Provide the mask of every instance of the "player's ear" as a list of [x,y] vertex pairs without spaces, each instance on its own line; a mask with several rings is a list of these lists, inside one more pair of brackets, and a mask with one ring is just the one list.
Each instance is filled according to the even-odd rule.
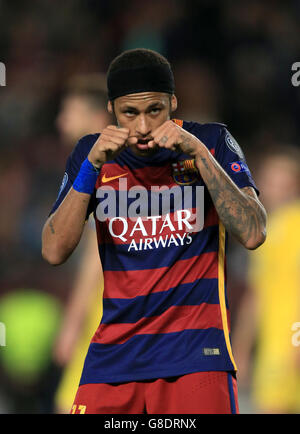
[[111,101],[109,100],[107,104],[107,109],[110,114],[113,114],[113,106]]
[[177,108],[177,99],[175,95],[173,94],[171,97],[171,112],[174,112]]

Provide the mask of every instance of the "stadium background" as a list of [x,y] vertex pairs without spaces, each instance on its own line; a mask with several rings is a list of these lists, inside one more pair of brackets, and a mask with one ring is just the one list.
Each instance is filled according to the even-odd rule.
[[[52,268],[41,259],[41,229],[57,194],[69,150],[62,145],[55,124],[64,85],[68,78],[77,73],[105,72],[111,59],[125,49],[139,47],[152,48],[167,56],[174,69],[179,107],[175,117],[202,122],[216,121],[225,123],[243,148],[254,176],[259,151],[264,147],[283,143],[300,144],[300,89],[291,85],[291,65],[300,59],[300,1],[252,0],[197,0],[68,0],[61,2],[50,0],[17,1],[11,2],[1,0],[0,5],[0,61],[6,65],[6,86],[0,88],[0,198],[0,306],[4,297],[21,289],[31,289],[51,296],[60,308],[67,300],[80,253],[60,267]],[[245,270],[247,266],[247,253],[233,245],[230,256],[229,296],[232,312],[232,325],[245,285]],[[34,392],[15,377],[10,377],[0,364],[0,413],[14,411],[14,390],[24,389],[24,397]],[[250,411],[246,397],[242,404],[242,412]],[[47,385],[51,384],[53,374],[49,374]],[[0,346],[0,353],[8,349]],[[22,411],[32,411],[29,406]]]

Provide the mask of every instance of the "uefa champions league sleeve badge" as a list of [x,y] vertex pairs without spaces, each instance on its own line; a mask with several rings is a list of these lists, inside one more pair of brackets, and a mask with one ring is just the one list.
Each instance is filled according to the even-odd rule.
[[175,163],[172,163],[172,171],[173,169],[172,175],[175,182],[180,185],[189,185],[195,183],[199,178],[199,174],[198,170],[195,165],[195,161],[194,159],[190,159],[188,160],[180,160]]

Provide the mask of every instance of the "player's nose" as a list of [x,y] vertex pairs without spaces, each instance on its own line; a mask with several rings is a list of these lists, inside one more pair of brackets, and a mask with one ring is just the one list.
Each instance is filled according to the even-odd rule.
[[136,126],[136,133],[141,136],[145,136],[150,135],[151,129],[150,123],[148,121],[146,117],[142,114],[138,116]]

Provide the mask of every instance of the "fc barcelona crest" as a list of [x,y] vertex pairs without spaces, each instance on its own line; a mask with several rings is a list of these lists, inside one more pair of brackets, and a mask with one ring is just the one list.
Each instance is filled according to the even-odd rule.
[[178,184],[181,185],[188,185],[192,184],[196,182],[198,178],[198,170],[195,165],[195,160],[193,159],[189,159],[191,160],[180,160],[175,163],[172,163],[173,173],[172,173],[174,181]]

